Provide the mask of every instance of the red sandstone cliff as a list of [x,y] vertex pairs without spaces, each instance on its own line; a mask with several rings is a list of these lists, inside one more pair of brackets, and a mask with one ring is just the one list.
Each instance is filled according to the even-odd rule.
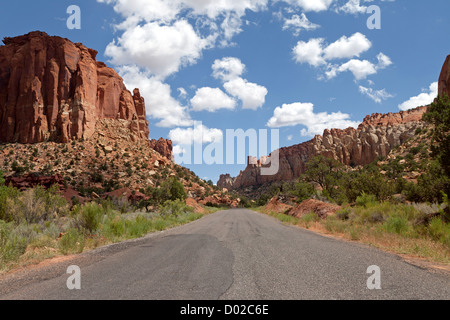
[[442,95],[446,94],[450,97],[450,55],[447,57],[442,69],[439,79],[439,85],[438,94],[442,96]]
[[380,156],[386,157],[394,147],[402,144],[414,135],[417,129],[425,126],[421,119],[428,107],[421,107],[416,109],[393,114],[374,114],[365,118],[363,123],[357,128],[325,130],[322,136],[318,135],[313,139],[304,143],[280,149],[280,166],[277,175],[261,175],[261,165],[265,160],[260,160],[250,157],[248,166],[238,177],[232,178],[228,175],[222,175],[217,185],[221,188],[234,189],[252,186],[257,186],[269,183],[294,180],[306,171],[306,164],[312,157],[321,155],[335,159],[346,165],[366,165],[374,161]]
[[148,139],[149,129],[146,117],[144,100],[137,89],[132,94],[126,88],[121,77],[112,69],[96,59],[97,52],[82,45],[59,37],[51,37],[42,32],[32,32],[26,35],[13,38],[5,38],[3,41],[5,45],[0,47],[0,142],[37,143],[49,140],[60,142],[67,142],[74,139],[88,138],[94,133],[97,119],[119,119],[127,121],[130,129],[137,139]]

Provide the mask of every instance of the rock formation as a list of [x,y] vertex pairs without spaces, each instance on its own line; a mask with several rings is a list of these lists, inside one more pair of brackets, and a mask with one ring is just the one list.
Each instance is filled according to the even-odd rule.
[[235,189],[281,181],[290,181],[297,178],[306,171],[306,164],[308,160],[317,155],[322,155],[336,159],[344,164],[353,166],[370,164],[380,156],[385,157],[395,146],[400,145],[415,134],[416,129],[425,125],[421,120],[421,115],[426,112],[426,106],[414,110],[397,114],[383,115],[375,114],[365,119],[358,129],[350,128],[343,130],[336,129],[325,130],[324,134],[304,143],[290,147],[280,149],[280,168],[278,174],[271,176],[264,176],[260,174],[261,164],[265,161],[259,161],[255,163],[255,159],[250,159],[248,167],[234,180],[228,175],[222,175],[218,183],[219,188]]
[[[315,156],[321,155],[335,159],[346,165],[353,166],[370,164],[379,157],[387,157],[394,147],[401,145],[407,140],[415,135],[416,130],[427,125],[422,120],[422,116],[428,110],[427,106],[397,113],[379,114],[374,114],[367,116],[357,129],[353,128],[325,130],[323,136],[319,135],[307,142],[290,147],[280,149],[280,165],[278,173],[272,176],[261,176],[261,168],[267,160],[267,156],[258,160],[250,156],[247,168],[234,179],[229,175],[222,175],[217,183],[218,187],[230,190],[263,185],[275,182],[291,181],[301,176],[305,171],[308,160]],[[438,95],[450,94],[450,54],[446,59],[439,78],[438,89]]]
[[128,122],[128,126],[137,139],[148,139],[149,129],[145,111],[145,102],[137,89],[132,93],[126,89],[122,79],[115,71],[96,59],[97,52],[82,45],[59,37],[50,37],[45,33],[36,31],[26,35],[13,38],[5,38],[3,41],[5,45],[0,47],[0,142],[32,144],[45,141],[66,142],[83,138],[87,139],[94,133],[97,121],[101,119],[120,119]]
[[168,140],[161,138],[158,140],[151,140],[150,143],[150,147],[154,150],[161,154],[163,156],[170,160],[172,160],[173,154],[173,144],[171,140]]
[[450,97],[450,55],[447,57],[442,69],[439,80],[439,85],[438,94],[441,96],[445,94],[449,95]]
[[398,113],[380,114],[374,114],[365,118],[362,124],[357,128],[325,130],[322,136],[318,135],[309,141],[295,146],[280,149],[280,167],[278,173],[272,176],[261,176],[261,165],[266,162],[267,156],[258,161],[250,156],[248,166],[238,177],[233,179],[228,175],[221,175],[218,186],[229,190],[261,185],[269,183],[284,181],[291,181],[297,178],[306,171],[306,164],[312,157],[321,155],[335,159],[346,165],[352,166],[365,165],[374,161],[379,157],[386,157],[394,147],[402,144],[414,135],[417,129],[425,126],[421,119],[428,107],[422,107],[415,109]]
[[231,177],[231,175],[229,174],[223,174],[225,175],[221,175],[217,185],[222,189],[232,190],[236,179]]

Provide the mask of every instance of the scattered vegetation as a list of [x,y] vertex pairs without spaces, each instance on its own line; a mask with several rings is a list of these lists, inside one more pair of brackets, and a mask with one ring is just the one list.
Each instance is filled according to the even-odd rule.
[[47,190],[41,187],[20,191],[14,188],[4,185],[5,181],[0,170],[0,272],[7,271],[16,266],[27,264],[30,260],[36,262],[59,255],[75,254],[107,244],[141,237],[149,233],[163,230],[199,219],[204,214],[198,214],[185,204],[186,194],[176,179],[170,179],[162,185],[161,202],[160,206],[151,212],[141,211],[138,207],[128,203],[125,199],[99,200],[83,204],[75,203],[72,208],[67,201],[59,195],[59,188],[55,186]]
[[[378,159],[372,164],[362,167],[353,166],[349,168],[332,159],[321,156],[311,159],[306,165],[306,173],[299,178],[297,182],[273,186],[271,190],[262,195],[256,204],[263,207],[275,194],[284,199],[294,199],[293,204],[312,198],[341,205],[342,209],[335,214],[321,221],[314,212],[297,219],[281,214],[268,213],[284,222],[328,233],[340,235],[350,240],[356,240],[398,253],[420,256],[437,262],[450,263],[450,204],[447,196],[450,192],[450,99],[446,96],[437,98],[423,119],[431,124],[430,128],[417,130],[414,138],[394,150],[395,156],[388,159]],[[265,212],[263,208],[258,209]]]

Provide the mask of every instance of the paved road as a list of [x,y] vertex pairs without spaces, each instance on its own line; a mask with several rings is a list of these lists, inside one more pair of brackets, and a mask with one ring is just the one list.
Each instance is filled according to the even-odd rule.
[[[445,275],[433,273],[409,264],[397,257],[362,245],[336,240],[283,224],[268,216],[246,210],[230,210],[213,214],[191,224],[135,241],[108,247],[78,256],[71,260],[36,270],[22,272],[0,279],[0,299],[113,299],[226,300],[245,299],[254,300],[275,299],[279,300],[329,299],[450,299],[450,278]],[[71,263],[81,267],[81,290],[69,291],[66,286],[67,277],[66,270]],[[366,274],[367,268],[374,264],[381,268],[381,290],[368,290],[366,283],[370,275]]]

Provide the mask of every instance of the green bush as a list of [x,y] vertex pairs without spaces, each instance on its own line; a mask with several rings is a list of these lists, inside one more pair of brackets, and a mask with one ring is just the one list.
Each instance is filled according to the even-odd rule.
[[330,232],[344,233],[347,227],[347,223],[334,216],[328,216],[325,222],[325,228]]
[[77,218],[78,224],[81,230],[89,231],[87,232],[92,233],[97,231],[104,216],[105,212],[101,205],[94,203],[88,203],[81,207]]
[[315,194],[315,190],[314,186],[300,178],[298,182],[298,183],[295,184],[293,190],[289,193],[291,194],[297,198],[297,202],[300,203],[304,201],[312,198]]
[[69,213],[69,207],[67,201],[58,194],[58,187],[53,187],[46,191],[43,187],[38,186],[38,187],[21,192],[16,191],[9,189],[6,190],[6,212],[10,215],[9,219],[17,222],[18,223],[24,221],[29,224],[40,223],[53,219],[59,216],[63,216]]
[[20,194],[20,191],[12,187],[2,186],[0,186],[0,220],[3,220],[7,222],[10,222],[14,220],[14,217],[12,212],[10,209],[11,204],[13,204]]
[[402,235],[405,235],[411,228],[407,219],[404,217],[397,215],[392,215],[387,218],[387,219],[384,224],[384,226],[387,232],[394,233]]
[[376,205],[377,201],[376,197],[375,196],[370,194],[366,194],[364,191],[361,196],[357,197],[356,201],[356,205],[361,206],[367,208],[371,206]]
[[60,252],[65,255],[72,253],[79,253],[83,252],[85,243],[84,238],[84,236],[78,229],[72,228],[59,240],[58,245]]
[[172,216],[177,217],[182,214],[188,212],[193,212],[193,208],[187,206],[184,201],[178,199],[176,200],[170,200],[166,201],[163,205],[160,206],[160,215],[163,217],[168,217]]
[[318,215],[316,213],[312,212],[307,214],[305,214],[302,218],[301,216],[300,221],[305,222],[303,223],[309,224],[313,222],[319,221],[320,219]]
[[151,198],[146,205],[151,206],[155,206],[155,207],[159,206],[167,201],[172,201],[179,200],[184,201],[187,197],[183,184],[179,181],[178,181],[176,177],[172,177],[167,180],[158,188],[149,187],[145,190],[145,194]]
[[439,218],[434,218],[429,222],[428,229],[429,234],[434,240],[439,241],[446,245],[450,247],[450,225]]
[[1,220],[0,221],[0,265],[2,266],[7,263],[12,261],[16,261],[19,257],[25,253],[28,243],[27,239],[21,236],[16,232],[14,232],[14,225],[11,223],[7,223]]

